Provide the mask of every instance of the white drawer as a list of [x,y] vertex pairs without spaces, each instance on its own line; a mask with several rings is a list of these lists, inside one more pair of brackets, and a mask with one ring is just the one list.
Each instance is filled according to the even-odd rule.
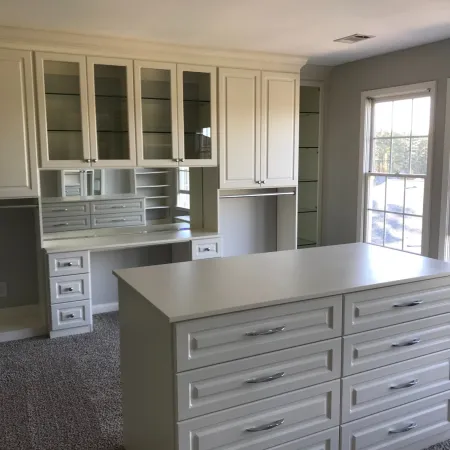
[[83,326],[92,324],[91,305],[89,300],[83,300],[74,302],[56,304],[51,306],[52,320],[52,331],[58,330]]
[[182,420],[240,405],[339,378],[341,362],[341,338],[335,339],[279,351],[186,372],[177,375],[178,419]]
[[45,203],[42,206],[42,214],[44,218],[57,217],[61,217],[83,215],[89,215],[89,202],[60,202],[58,203],[53,203],[49,204]]
[[270,449],[271,450],[339,450],[339,426],[334,428],[318,433],[277,446]]
[[341,450],[398,450],[402,449],[415,450],[421,450],[435,443],[441,442],[444,437],[450,433],[450,424],[449,420],[450,412],[449,407],[450,391],[443,393],[377,414],[352,422],[341,427]]
[[342,382],[342,421],[347,422],[357,419],[436,394],[450,389],[450,349],[422,357],[344,378]]
[[341,336],[342,318],[342,299],[340,295],[326,298],[280,305],[184,322],[176,324],[177,370],[178,372],[287,348]]
[[85,251],[81,252],[59,253],[48,254],[49,273],[50,277],[64,275],[68,275],[82,273],[88,273],[90,270],[90,265],[89,252]]
[[344,337],[343,352],[343,376],[349,375],[403,361],[450,348],[450,313],[438,316],[424,319],[381,329]]
[[434,279],[365,291],[344,295],[344,333],[349,334],[378,328],[450,312],[450,277]]
[[142,212],[144,209],[144,198],[138,198],[136,199],[117,200],[107,201],[95,201],[91,202],[91,214],[120,214],[132,212]]
[[145,212],[140,212],[142,213],[136,212],[138,213],[117,214],[92,215],[92,228],[106,228],[115,227],[136,226],[140,226],[145,225]]
[[339,422],[339,380],[330,382],[285,394],[216,413],[181,422],[178,426],[178,450],[265,450],[292,440],[336,426]]
[[91,220],[89,215],[84,216],[80,216],[62,217],[43,218],[43,232],[46,233],[58,232],[67,231],[86,230],[91,228]]
[[222,257],[222,238],[215,238],[213,239],[200,239],[192,241],[192,260],[196,260],[213,258]]
[[88,299],[91,297],[90,274],[86,273],[87,274],[80,274],[57,277],[50,277],[50,285],[51,303],[58,303]]

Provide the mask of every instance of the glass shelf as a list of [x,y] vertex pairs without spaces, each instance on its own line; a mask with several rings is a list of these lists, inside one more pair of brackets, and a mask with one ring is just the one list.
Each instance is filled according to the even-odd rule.
[[67,93],[49,92],[44,93],[47,95],[68,96],[80,96],[80,93]]
[[67,129],[63,130],[59,129],[49,129],[46,131],[51,132],[82,132],[82,130],[76,129]]
[[320,147],[316,146],[300,146],[299,149],[317,149]]
[[320,113],[321,112],[311,111],[300,111],[300,115],[319,115]]
[[317,209],[311,208],[299,208],[298,210],[298,214],[311,213],[317,213]]
[[97,133],[129,133],[129,131],[121,130],[97,130]]
[[318,180],[316,179],[299,179],[298,182],[301,183],[316,182],[318,182]]
[[297,245],[297,247],[310,246],[314,246],[318,244],[314,241],[313,241],[306,239],[302,238],[298,238]]

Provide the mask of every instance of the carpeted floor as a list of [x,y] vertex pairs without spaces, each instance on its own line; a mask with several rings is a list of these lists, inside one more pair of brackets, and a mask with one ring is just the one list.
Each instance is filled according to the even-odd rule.
[[[118,313],[94,316],[94,333],[52,340],[39,338],[0,344],[0,450],[122,450],[122,421],[120,379]],[[450,450],[450,441],[432,447],[427,450]]]

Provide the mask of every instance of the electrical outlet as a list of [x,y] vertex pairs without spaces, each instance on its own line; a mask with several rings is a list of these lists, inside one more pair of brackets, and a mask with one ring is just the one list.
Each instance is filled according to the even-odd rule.
[[5,282],[0,282],[0,298],[8,297],[7,296],[7,283]]

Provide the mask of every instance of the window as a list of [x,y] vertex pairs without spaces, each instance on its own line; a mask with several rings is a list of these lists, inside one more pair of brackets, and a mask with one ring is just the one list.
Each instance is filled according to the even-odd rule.
[[188,210],[190,209],[190,190],[189,167],[182,167],[178,169],[177,197],[177,207],[182,208]]
[[429,88],[418,92],[393,96],[366,97],[366,112],[364,178],[365,185],[364,218],[364,241],[370,243],[413,253],[423,254],[427,251],[424,237],[428,216],[426,208],[428,187],[427,179],[429,160],[430,136],[430,119],[432,107],[432,95]]

